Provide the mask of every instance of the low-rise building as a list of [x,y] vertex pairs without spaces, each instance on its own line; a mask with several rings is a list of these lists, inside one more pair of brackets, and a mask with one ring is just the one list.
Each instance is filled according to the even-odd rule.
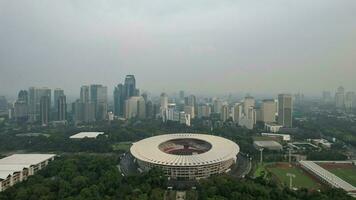
[[332,143],[325,139],[311,139],[311,142],[316,145],[321,146],[325,148],[331,148]]
[[269,132],[274,133],[278,132],[283,126],[281,125],[279,125],[275,123],[265,123],[265,130]]
[[99,135],[103,135],[105,133],[103,132],[80,132],[80,133],[70,136],[70,139],[79,139],[90,138],[94,138],[94,139],[98,137]]
[[258,150],[263,148],[263,149],[279,151],[283,149],[282,145],[279,143],[275,141],[254,141],[254,143],[253,144],[256,149],[258,149]]
[[291,140],[291,136],[289,134],[285,134],[271,133],[261,133],[262,136],[275,137],[283,138],[281,139],[284,141],[289,141]]
[[12,186],[17,183],[27,179],[29,175],[30,176],[35,174],[39,170],[47,166],[50,161],[54,160],[56,154],[15,154],[10,156],[0,159],[0,192]]

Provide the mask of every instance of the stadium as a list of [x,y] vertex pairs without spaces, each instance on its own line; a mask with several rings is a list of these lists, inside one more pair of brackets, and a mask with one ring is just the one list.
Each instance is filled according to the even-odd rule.
[[232,165],[236,162],[236,157],[239,152],[239,146],[235,143],[227,139],[217,136],[202,134],[180,133],[155,136],[142,140],[133,144],[130,151],[141,170],[146,171],[154,167],[161,168],[167,176],[173,179],[184,180],[192,180],[206,178],[212,175],[223,173],[229,170]]

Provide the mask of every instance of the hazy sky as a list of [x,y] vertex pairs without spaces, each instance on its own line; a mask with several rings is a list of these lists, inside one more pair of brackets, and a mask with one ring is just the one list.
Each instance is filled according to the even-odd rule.
[[335,90],[337,86],[342,85],[348,90],[356,90],[356,0],[273,0],[269,1],[253,0],[82,0],[0,0],[0,94],[16,95],[19,89],[37,86],[59,87],[65,89],[66,93],[79,95],[79,87],[84,84],[97,83],[108,85],[110,95],[113,86],[123,81],[126,74],[135,74],[139,88],[154,92],[184,90],[199,93],[219,93],[236,92],[265,93],[291,92],[318,93],[324,89]]

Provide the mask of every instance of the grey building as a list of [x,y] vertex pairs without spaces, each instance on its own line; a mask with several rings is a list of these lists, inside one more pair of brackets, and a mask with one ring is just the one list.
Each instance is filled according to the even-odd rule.
[[66,109],[67,111],[66,96],[64,95],[57,97],[57,120],[61,121],[65,121],[66,119]]
[[49,115],[50,117],[50,97],[48,96],[41,96],[40,101],[40,114],[41,124],[45,126],[46,124],[47,126],[50,120]]
[[125,94],[125,100],[126,100],[133,96],[138,96],[139,94],[138,95],[138,90],[136,88],[136,81],[134,75],[126,75],[124,84]]
[[123,84],[119,84],[115,87],[114,92],[114,114],[117,116],[122,116],[124,115],[125,99],[126,98],[125,95],[124,85]]
[[54,107],[56,111],[58,107],[58,99],[59,97],[64,95],[64,90],[60,89],[61,88],[56,88],[56,90],[55,88],[53,92],[54,100],[53,98],[54,102]]
[[282,125],[283,127],[290,128],[292,127],[292,115],[293,109],[292,96],[289,94],[279,94],[278,97],[278,124]]
[[30,87],[29,90],[29,99],[28,97],[29,103],[29,116],[30,122],[35,122],[41,119],[40,116],[40,101],[43,96],[45,96],[49,97],[49,105],[51,105],[51,89],[44,87],[40,88],[34,87]]
[[107,115],[108,104],[107,99],[107,88],[106,86],[98,85],[94,84],[96,85],[90,85],[90,102],[95,104],[95,115],[96,120],[105,120]]

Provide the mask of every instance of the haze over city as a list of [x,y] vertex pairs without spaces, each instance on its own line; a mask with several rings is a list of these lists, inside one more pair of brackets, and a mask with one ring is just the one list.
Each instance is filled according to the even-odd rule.
[[72,0],[50,1],[35,1],[1,0],[0,5],[0,94],[16,96],[18,91],[33,86],[61,87],[69,95],[78,95],[80,85],[95,83],[107,85],[110,92],[121,81],[126,74],[135,74],[138,80],[138,85],[143,91],[160,92],[175,92],[181,89],[197,93],[221,94],[231,92],[258,93],[300,92],[319,95],[322,90],[335,90],[340,84],[349,90],[356,90],[356,45],[356,28],[355,18],[356,2],[351,0],[285,1],[281,0],[265,3],[256,0],[250,1],[209,0],[187,1],[167,1],[163,0],[151,1],[110,1]]

